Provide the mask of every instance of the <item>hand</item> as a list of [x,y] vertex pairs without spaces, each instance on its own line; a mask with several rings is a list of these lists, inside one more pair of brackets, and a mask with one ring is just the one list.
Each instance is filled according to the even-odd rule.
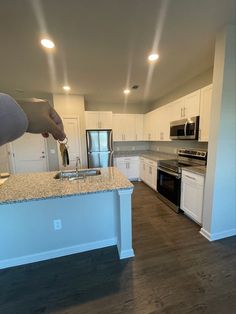
[[25,100],[18,101],[18,103],[21,107],[25,113],[28,119],[29,123],[28,127],[27,132],[32,133],[42,133],[43,137],[48,137],[50,133],[57,140],[63,141],[66,136],[64,132],[64,129],[62,121],[60,117],[54,109],[50,105],[47,100],[36,99],[34,97],[33,99]]

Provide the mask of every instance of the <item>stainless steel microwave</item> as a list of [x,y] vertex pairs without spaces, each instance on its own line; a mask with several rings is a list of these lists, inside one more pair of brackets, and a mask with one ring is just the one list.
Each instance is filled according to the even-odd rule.
[[170,139],[180,139],[185,140],[189,139],[190,140],[196,140],[198,139],[199,121],[199,116],[198,116],[190,118],[174,121],[170,123]]

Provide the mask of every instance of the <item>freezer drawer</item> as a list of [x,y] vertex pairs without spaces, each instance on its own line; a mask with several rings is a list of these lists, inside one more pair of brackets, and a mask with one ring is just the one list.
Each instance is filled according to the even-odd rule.
[[88,167],[91,168],[95,168],[112,167],[113,165],[113,153],[111,152],[94,152],[92,153],[88,153]]

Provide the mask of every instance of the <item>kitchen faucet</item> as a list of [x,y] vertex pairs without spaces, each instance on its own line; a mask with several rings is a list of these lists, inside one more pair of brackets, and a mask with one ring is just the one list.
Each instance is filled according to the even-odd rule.
[[81,167],[81,161],[79,156],[77,156],[76,159],[76,164],[75,169],[76,167],[76,172],[78,172],[78,171]]

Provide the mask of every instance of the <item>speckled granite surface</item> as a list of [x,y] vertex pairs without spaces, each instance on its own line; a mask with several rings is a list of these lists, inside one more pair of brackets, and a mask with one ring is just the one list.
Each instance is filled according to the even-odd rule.
[[148,158],[154,161],[170,159],[176,159],[177,157],[178,156],[174,154],[162,153],[151,151],[117,151],[115,152],[114,153],[114,157],[125,157],[136,156],[140,156]]
[[7,181],[2,185],[0,187],[0,205],[2,204],[19,202],[42,199],[63,197],[84,194],[95,193],[116,190],[133,188],[133,186],[128,179],[121,174],[115,167],[100,169],[102,175],[86,177],[87,178],[73,181],[59,180],[54,179],[54,175],[58,172],[51,172],[35,173],[11,175]]
[[196,166],[192,167],[183,167],[182,169],[189,171],[193,173],[199,174],[205,176],[206,172],[206,167],[204,166]]

